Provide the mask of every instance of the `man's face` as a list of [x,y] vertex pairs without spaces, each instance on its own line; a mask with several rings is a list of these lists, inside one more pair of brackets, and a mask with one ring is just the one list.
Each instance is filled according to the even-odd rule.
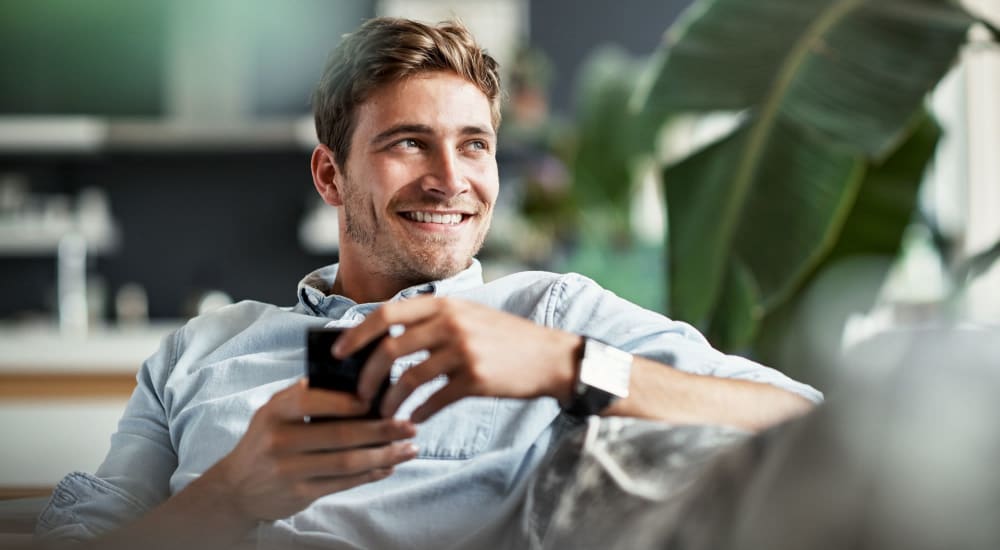
[[476,86],[451,72],[424,73],[380,88],[359,107],[348,160],[338,173],[339,188],[343,204],[341,212],[341,262],[363,263],[367,270],[412,284],[449,277],[468,267],[486,237],[498,191],[498,172],[495,156],[496,136],[492,126],[489,100]]

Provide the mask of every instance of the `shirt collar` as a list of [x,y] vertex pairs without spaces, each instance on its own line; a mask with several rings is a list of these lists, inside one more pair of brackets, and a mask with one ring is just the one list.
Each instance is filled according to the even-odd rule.
[[[298,284],[298,302],[308,310],[320,315],[333,318],[340,317],[346,310],[359,304],[348,298],[340,295],[326,293],[332,287],[337,275],[339,264],[331,264],[318,269],[305,276]],[[412,286],[402,290],[392,297],[389,301],[395,301],[414,297],[419,295],[428,294],[443,296],[483,284],[482,268],[479,261],[474,257],[469,267],[453,276],[445,279]]]

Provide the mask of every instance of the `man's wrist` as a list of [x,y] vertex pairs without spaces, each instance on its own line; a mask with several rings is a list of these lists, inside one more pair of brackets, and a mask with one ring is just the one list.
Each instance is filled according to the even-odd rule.
[[633,356],[629,353],[593,339],[583,337],[583,348],[579,358],[569,403],[563,405],[563,410],[571,415],[581,417],[601,413],[614,403],[629,396],[630,391]]
[[195,489],[200,500],[212,507],[221,525],[229,526],[236,530],[245,530],[254,526],[259,520],[241,505],[235,486],[229,478],[226,471],[225,458],[192,482],[188,489]]
[[555,364],[557,365],[554,389],[551,395],[556,398],[561,407],[565,408],[572,402],[573,398],[579,362],[582,356],[585,340],[582,336],[570,333],[560,332],[561,336],[557,349],[559,350]]

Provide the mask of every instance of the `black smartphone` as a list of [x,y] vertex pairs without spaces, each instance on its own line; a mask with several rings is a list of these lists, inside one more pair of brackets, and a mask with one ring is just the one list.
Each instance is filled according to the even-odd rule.
[[[309,387],[327,389],[356,394],[361,371],[370,356],[387,333],[375,339],[357,352],[342,360],[332,356],[331,349],[335,341],[345,329],[337,328],[310,328],[307,333],[306,354],[306,372]],[[371,408],[366,414],[352,417],[330,417],[314,418],[318,420],[379,419],[381,402],[390,385],[389,377],[387,376],[372,401]]]

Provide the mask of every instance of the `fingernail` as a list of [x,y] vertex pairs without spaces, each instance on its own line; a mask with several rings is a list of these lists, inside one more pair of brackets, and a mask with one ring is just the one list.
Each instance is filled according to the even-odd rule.
[[406,443],[403,447],[401,453],[404,457],[411,458],[415,457],[419,451],[419,447],[413,443]]

